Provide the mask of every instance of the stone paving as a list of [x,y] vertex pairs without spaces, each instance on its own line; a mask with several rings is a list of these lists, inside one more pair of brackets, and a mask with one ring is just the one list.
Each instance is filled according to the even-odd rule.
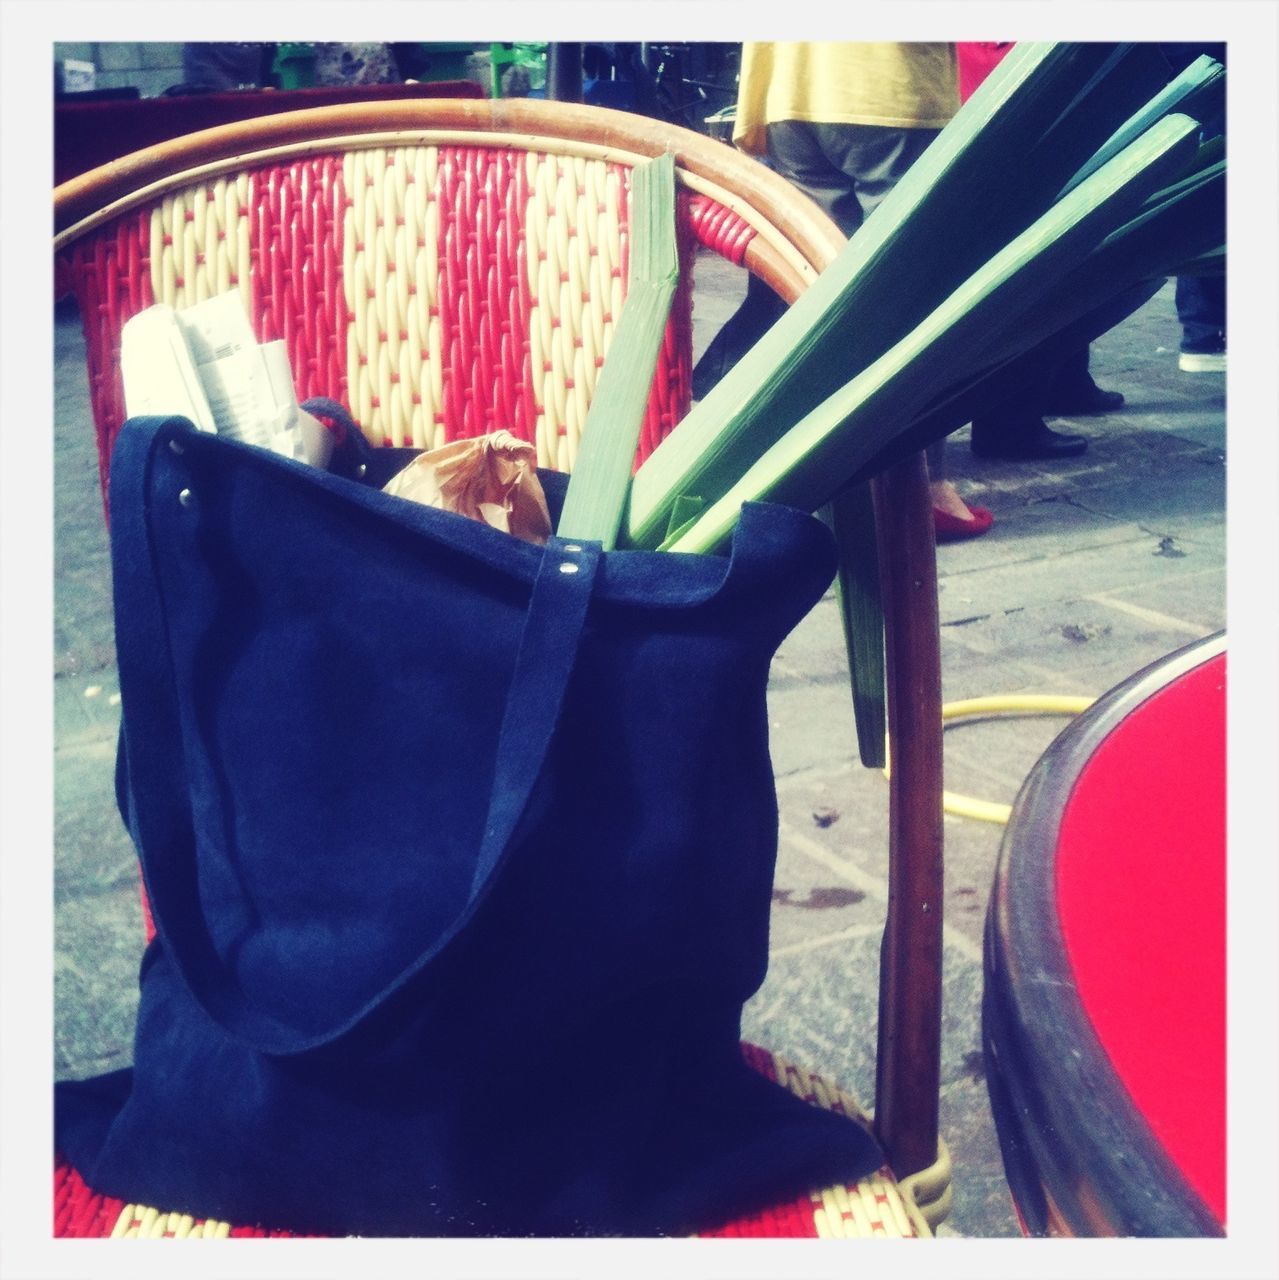
[[[978,461],[968,450],[966,429],[952,437],[947,462],[962,493],[994,511],[996,524],[985,538],[939,548],[944,699],[1008,693],[1100,694],[1149,662],[1225,625],[1224,377],[1179,373],[1171,286],[1093,347],[1097,380],[1129,398],[1120,413],[1068,424],[1091,439],[1084,457],[1055,465]],[[873,1094],[878,948],[886,896],[886,782],[857,764],[842,639],[834,599],[828,595],[783,645],[771,671],[770,710],[781,827],[769,975],[745,1014],[745,1034],[833,1077],[868,1103]],[[128,1064],[143,930],[133,853],[115,811],[111,784],[119,710],[110,607],[109,568],[77,315],[60,309],[56,324],[55,549],[55,1068],[58,1078],[93,1074]],[[984,1237],[1017,1235],[986,1095],[980,1041],[981,933],[1002,827],[947,814],[945,825],[947,863],[942,1128],[955,1164],[954,1209],[943,1233]],[[1007,803],[1064,721],[1029,717],[963,724],[946,734],[946,785],[951,791]],[[731,311],[742,291],[742,273],[712,258],[698,262],[695,319],[699,346]]]

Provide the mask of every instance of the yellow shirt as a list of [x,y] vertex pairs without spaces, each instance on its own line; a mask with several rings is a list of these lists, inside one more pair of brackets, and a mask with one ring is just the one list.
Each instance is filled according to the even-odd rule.
[[734,143],[754,155],[766,153],[765,125],[790,119],[815,123],[851,123],[897,128],[942,128],[959,107],[954,46],[949,43],[865,43],[833,42],[746,43],[743,47]]

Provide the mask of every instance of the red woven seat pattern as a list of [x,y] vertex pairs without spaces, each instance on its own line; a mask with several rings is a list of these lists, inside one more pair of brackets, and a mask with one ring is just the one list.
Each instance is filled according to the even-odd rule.
[[149,266],[149,213],[128,214],[89,239],[77,243],[69,252],[57,259],[59,287],[74,293],[80,310],[86,345],[86,369],[98,443],[100,477],[105,501],[109,451],[126,415],[120,364],[120,331],[128,318],[155,303]]

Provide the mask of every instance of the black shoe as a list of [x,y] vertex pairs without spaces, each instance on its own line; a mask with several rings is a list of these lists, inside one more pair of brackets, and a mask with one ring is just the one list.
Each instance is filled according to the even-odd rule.
[[1087,375],[1083,380],[1078,380],[1068,385],[1056,385],[1045,398],[1043,412],[1057,416],[1085,416],[1114,412],[1123,406],[1125,399],[1122,393],[1102,389]]
[[1053,431],[1040,419],[1032,419],[1021,424],[1013,425],[1001,423],[997,426],[973,421],[970,448],[976,456],[986,458],[1023,460],[1068,458],[1082,454],[1089,447],[1086,437]]

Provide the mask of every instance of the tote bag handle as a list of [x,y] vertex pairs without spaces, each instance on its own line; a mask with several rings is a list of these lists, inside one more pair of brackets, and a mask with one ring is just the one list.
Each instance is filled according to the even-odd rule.
[[138,847],[158,933],[194,998],[225,1031],[268,1054],[296,1054],[332,1042],[353,1029],[421,972],[462,930],[486,896],[544,764],[576,661],[601,553],[600,543],[550,539],[534,581],[497,742],[495,771],[468,904],[444,934],[359,1009],[320,1031],[301,1032],[253,1003],[215,950],[202,909],[198,886],[194,825],[185,767],[178,695],[169,648],[169,635],[147,513],[157,497],[153,476],[160,451],[193,432],[183,418],[134,418],[124,425],[113,451],[109,489],[118,661],[125,714],[121,745],[127,779],[123,787],[127,820]]

